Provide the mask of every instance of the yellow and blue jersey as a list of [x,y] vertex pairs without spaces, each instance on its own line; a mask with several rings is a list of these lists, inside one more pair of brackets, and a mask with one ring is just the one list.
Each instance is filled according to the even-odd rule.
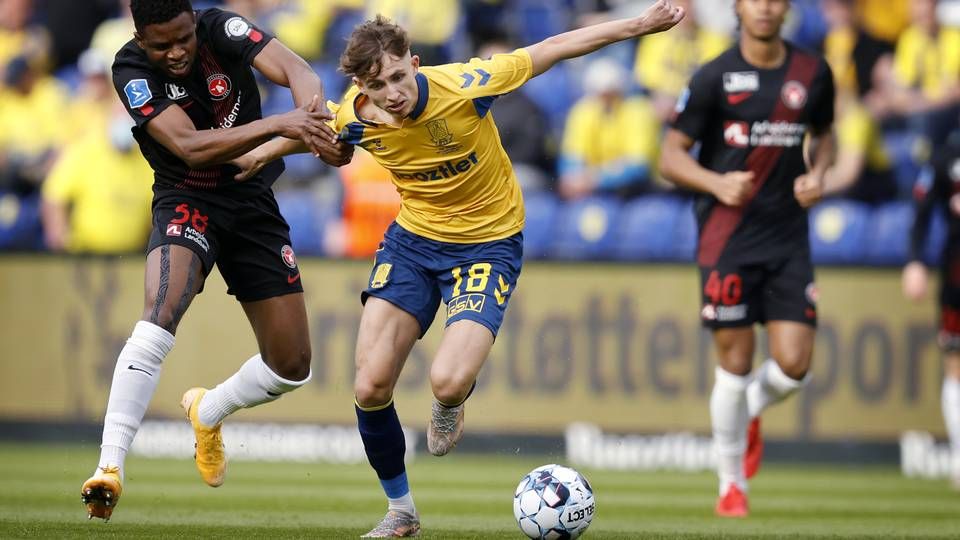
[[354,85],[348,90],[340,105],[329,104],[336,115],[334,124],[343,141],[365,148],[389,172],[402,200],[397,223],[410,232],[436,241],[465,244],[491,242],[509,237],[521,231],[525,222],[521,191],[508,156],[502,146],[490,109],[496,97],[514,90],[531,78],[533,69],[531,57],[525,49],[519,49],[511,53],[495,55],[490,59],[421,68],[416,76],[419,93],[415,108],[399,127],[372,122],[361,117],[358,111],[365,98]]

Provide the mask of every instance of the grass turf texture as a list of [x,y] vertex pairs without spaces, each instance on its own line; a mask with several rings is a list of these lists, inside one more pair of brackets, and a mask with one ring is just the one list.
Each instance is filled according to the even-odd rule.
[[[225,486],[215,489],[203,485],[191,461],[129,459],[122,499],[110,523],[88,521],[79,499],[79,487],[92,471],[98,453],[95,447],[0,445],[0,476],[6,483],[0,494],[0,538],[354,538],[370,529],[385,512],[385,501],[373,471],[364,465],[231,463]],[[645,473],[582,470],[595,490],[598,511],[585,539],[678,538],[759,538],[763,537],[828,538],[959,537],[960,533],[960,494],[950,491],[943,481],[905,480],[895,468],[846,468],[765,466],[751,485],[751,516],[745,520],[722,520],[713,516],[716,484],[713,474]],[[420,457],[408,469],[423,528],[421,538],[524,538],[512,517],[512,494],[522,475],[534,467],[557,459],[534,459],[511,456],[468,456],[455,454],[444,458]]]

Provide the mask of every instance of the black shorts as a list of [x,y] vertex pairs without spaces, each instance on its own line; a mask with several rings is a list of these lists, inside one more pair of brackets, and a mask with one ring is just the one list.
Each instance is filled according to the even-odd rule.
[[940,307],[940,324],[938,340],[942,348],[948,352],[960,352],[960,253],[946,256],[941,268]]
[[702,300],[701,318],[704,326],[711,329],[749,326],[754,324],[780,320],[801,322],[816,327],[816,303],[818,292],[814,282],[813,268],[809,251],[802,249],[788,257],[760,263],[739,263],[734,253],[724,253],[714,267],[700,267]]
[[241,200],[211,194],[180,191],[166,191],[155,194],[153,202],[153,226],[148,247],[148,253],[159,246],[171,244],[187,247],[198,255],[202,263],[205,276],[209,274],[215,262],[228,288],[228,292],[242,302],[250,302],[303,291],[299,268],[290,242],[289,227],[280,212],[272,191],[268,189],[253,198]]

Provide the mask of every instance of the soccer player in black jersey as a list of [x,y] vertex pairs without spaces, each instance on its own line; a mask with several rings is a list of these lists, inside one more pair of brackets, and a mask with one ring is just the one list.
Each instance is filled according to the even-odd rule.
[[910,261],[903,270],[903,288],[905,296],[914,300],[923,299],[927,290],[927,269],[922,261],[932,216],[939,208],[947,218],[948,226],[947,241],[943,247],[940,264],[940,290],[939,297],[941,318],[938,340],[944,355],[944,377],[941,396],[942,412],[947,430],[951,451],[950,475],[954,488],[960,490],[960,138],[955,137],[936,151],[930,163],[921,173],[914,191],[916,202],[916,214],[910,242]]
[[[698,260],[703,298],[701,317],[705,326],[712,329],[719,360],[710,406],[713,430],[719,456],[720,497],[715,510],[720,516],[745,516],[748,512],[746,479],[756,471],[760,461],[759,413],[802,387],[810,366],[816,321],[816,292],[810,255],[806,209],[821,197],[824,173],[834,158],[835,141],[832,133],[834,90],[832,75],[825,60],[781,39],[780,30],[789,7],[789,0],[736,0],[735,7],[742,31],[737,44],[697,72],[677,102],[675,119],[663,142],[661,172],[678,185],[700,192],[696,206],[699,228]],[[771,356],[751,377],[755,346],[754,323],[766,324]],[[812,166],[806,168],[803,147],[809,136]],[[698,141],[700,145],[698,160],[688,153]]]
[[[198,388],[187,390],[182,402],[196,434],[196,463],[204,480],[213,487],[223,483],[225,464],[220,428],[222,419],[236,410],[272,401],[309,381],[311,352],[299,270],[289,236],[289,228],[279,211],[270,186],[283,169],[282,161],[273,162],[243,183],[234,178],[241,170],[229,162],[276,136],[300,140],[328,163],[339,166],[350,159],[350,147],[337,143],[335,135],[323,122],[333,117],[322,107],[322,83],[306,62],[245,18],[216,9],[194,11],[189,0],[131,0],[136,33],[116,55],[112,75],[120,98],[135,121],[134,135],[155,173],[152,228],[146,264],[144,312],[118,357],[106,412],[100,460],[94,476],[84,483],[80,492],[90,517],[109,519],[121,493],[124,460],[157,385],[163,359],[172,348],[177,325],[215,263],[228,286],[228,292],[240,301],[257,337],[259,353],[245,362],[237,373],[210,391]],[[260,98],[251,65],[272,82],[290,88],[297,110],[261,119]]]

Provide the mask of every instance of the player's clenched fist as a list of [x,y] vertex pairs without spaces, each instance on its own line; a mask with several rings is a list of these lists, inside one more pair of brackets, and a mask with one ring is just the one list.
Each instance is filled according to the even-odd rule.
[[658,0],[643,12],[638,19],[643,29],[639,35],[661,32],[669,29],[676,25],[685,16],[685,10],[681,7],[673,6],[671,2],[667,0]]
[[821,200],[823,193],[823,184],[822,177],[809,173],[797,177],[794,183],[794,193],[795,197],[802,208],[809,208]]
[[720,181],[716,183],[712,194],[722,203],[729,206],[740,206],[746,201],[753,189],[753,181],[755,173],[751,171],[733,171],[725,173],[721,176]]

